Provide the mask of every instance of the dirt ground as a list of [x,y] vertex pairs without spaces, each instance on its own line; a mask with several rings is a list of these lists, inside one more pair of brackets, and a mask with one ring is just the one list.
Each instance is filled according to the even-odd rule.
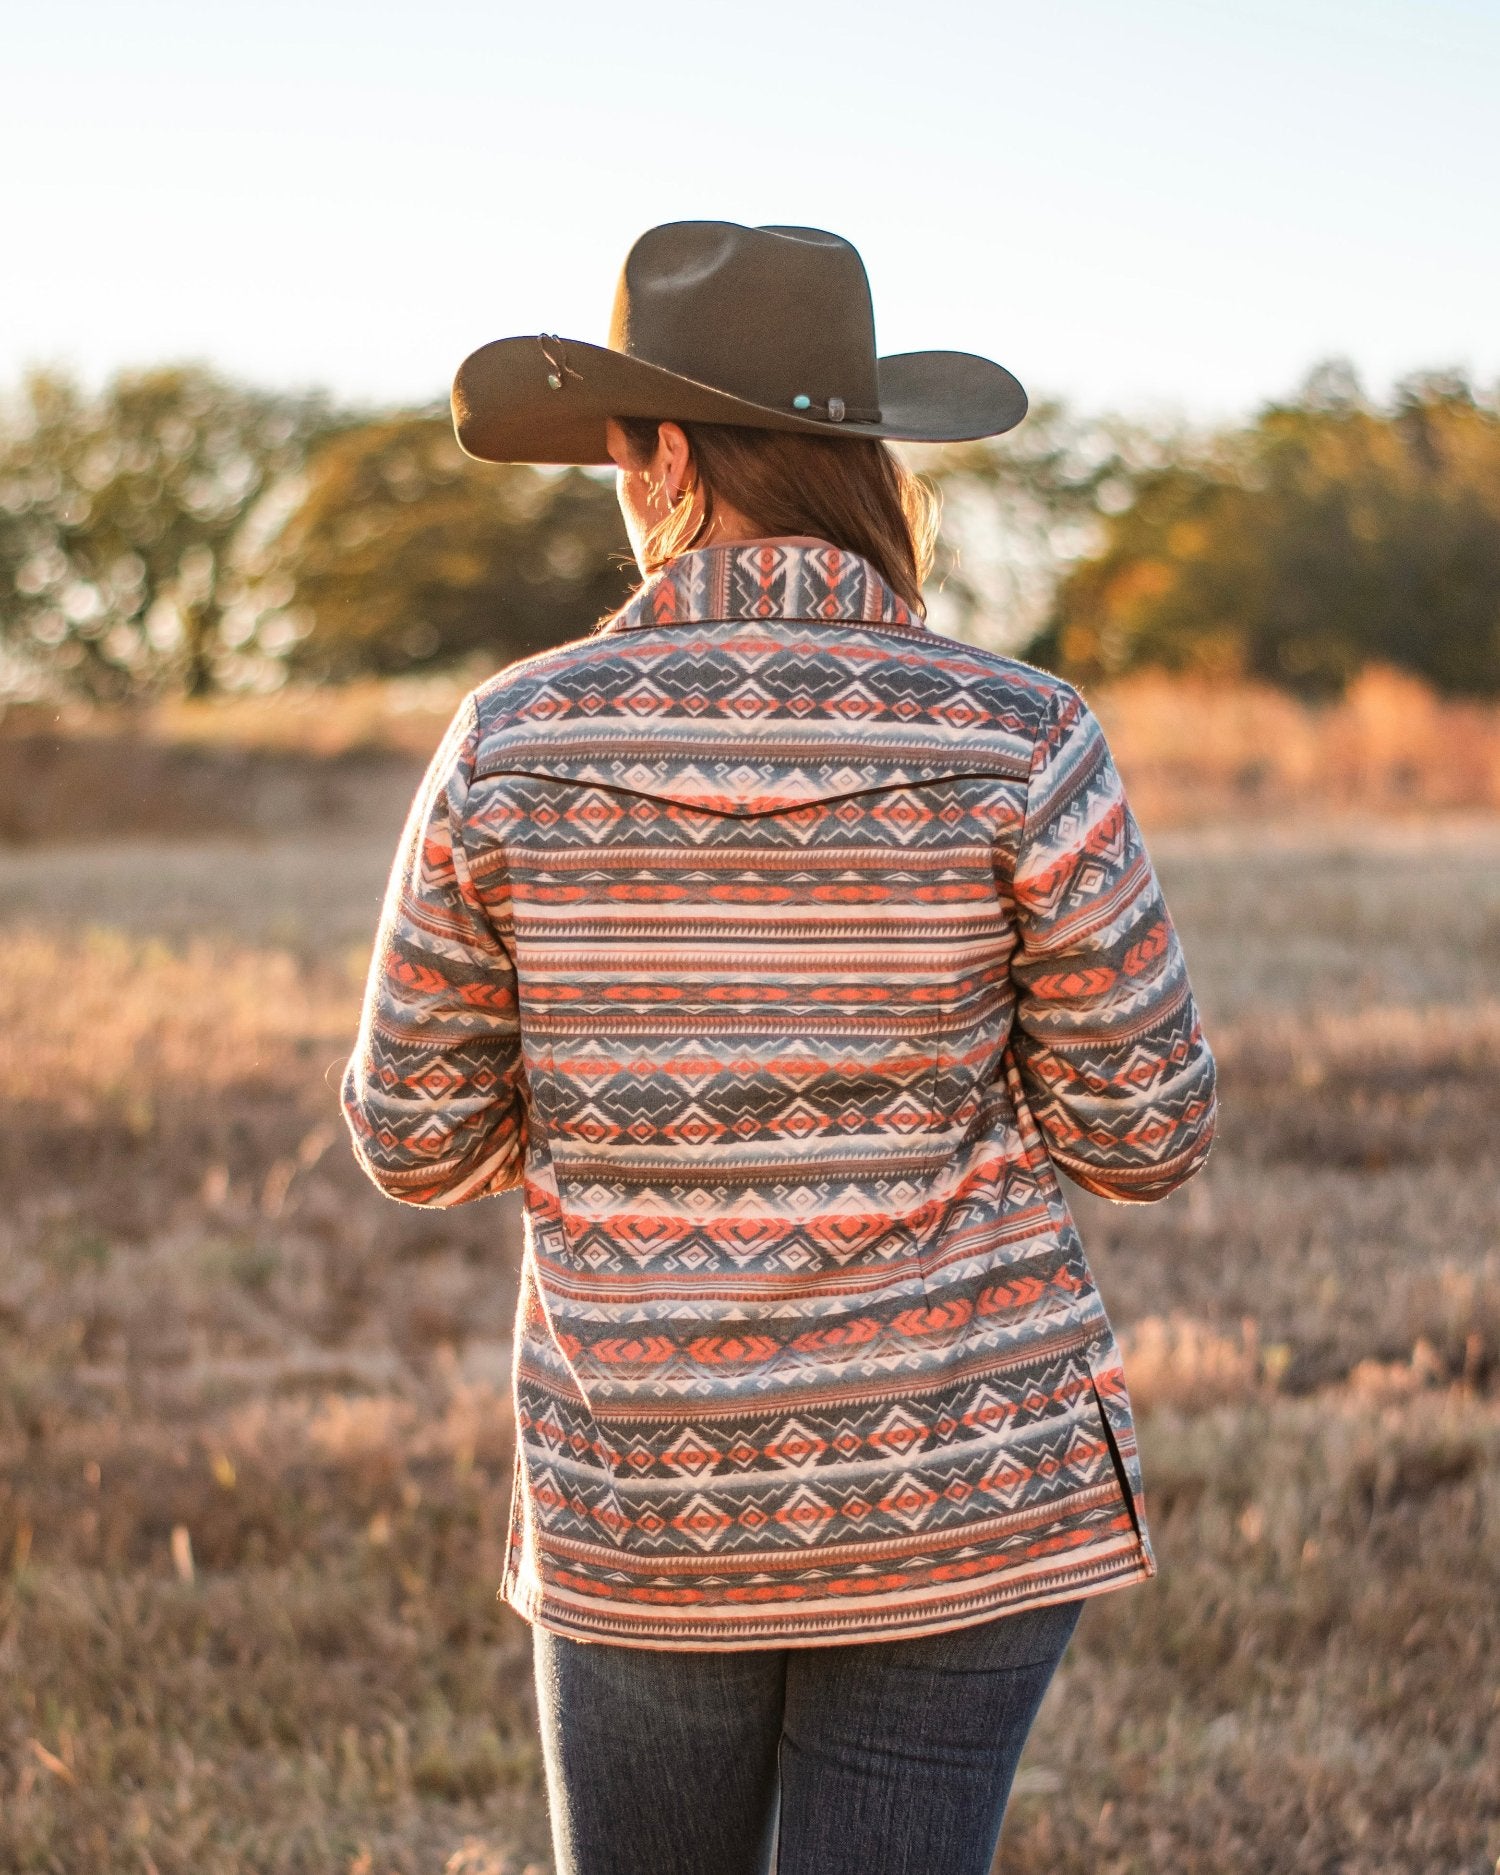
[[[0,1037],[0,1870],[83,1875],[517,1875],[548,1870],[524,1626],[496,1602],[509,1471],[508,1346],[519,1219],[510,1199],[432,1215],[386,1204],[350,1163],[334,1097],[396,826],[312,839],[138,839],[0,850]],[[1164,831],[1153,843],[1222,1067],[1223,1131],[1206,1174],[1162,1207],[1077,1206],[1138,1402],[1158,1580],[1090,1605],[1030,1744],[1001,1851],[1008,1875],[1490,1875],[1500,1838],[1500,819],[1466,818]]]

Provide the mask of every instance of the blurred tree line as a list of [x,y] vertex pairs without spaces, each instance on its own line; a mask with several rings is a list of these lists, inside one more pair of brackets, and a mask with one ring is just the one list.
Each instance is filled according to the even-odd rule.
[[[479,465],[461,455],[444,409],[375,415],[339,408],[323,397],[252,390],[191,366],[124,373],[93,395],[58,374],[36,373],[0,409],[0,695],[75,693],[105,701],[467,665],[488,669],[585,631],[626,596],[634,578],[607,473]],[[1157,434],[1041,401],[1013,436],[918,455],[945,495],[945,546],[933,587],[933,622],[1088,682],[1150,666],[1269,680],[1311,696],[1334,693],[1369,660],[1401,666],[1452,692],[1500,692],[1500,404],[1453,373],[1408,379],[1384,404],[1366,397],[1347,365],[1331,363],[1246,424],[1207,434]]]
[[1500,402],[1480,398],[1460,374],[1429,374],[1404,381],[1386,408],[1369,402],[1347,365],[1331,364],[1314,371],[1296,398],[1266,407],[1253,422],[1141,462],[1128,478],[1128,499],[1101,520],[1096,540],[1061,577],[1030,656],[1087,680],[1146,666],[1252,676],[1312,695],[1335,694],[1366,662],[1379,661],[1414,672],[1446,692],[1500,692]]
[[469,660],[492,668],[584,631],[628,594],[625,542],[610,483],[603,476],[476,464],[459,451],[446,409],[373,416],[336,408],[326,398],[249,390],[193,366],[121,374],[92,398],[57,374],[34,374],[0,414],[0,696],[69,692],[102,701],[275,685],[289,676],[320,680],[438,668]]

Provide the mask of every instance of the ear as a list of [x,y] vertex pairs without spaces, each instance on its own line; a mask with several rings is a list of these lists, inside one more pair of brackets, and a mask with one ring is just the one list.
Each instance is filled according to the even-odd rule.
[[669,500],[674,500],[692,480],[693,462],[691,446],[683,429],[677,423],[667,420],[659,424],[658,445],[654,466],[667,492]]

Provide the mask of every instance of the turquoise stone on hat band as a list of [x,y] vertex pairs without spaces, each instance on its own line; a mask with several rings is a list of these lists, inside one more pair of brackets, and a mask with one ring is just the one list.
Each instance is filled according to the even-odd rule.
[[805,410],[811,407],[811,398],[806,394],[797,394],[793,400],[793,408],[800,410]]

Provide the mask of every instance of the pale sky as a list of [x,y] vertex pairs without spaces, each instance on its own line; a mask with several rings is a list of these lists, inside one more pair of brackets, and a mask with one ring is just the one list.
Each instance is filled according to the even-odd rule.
[[1057,391],[1088,407],[1213,419],[1291,389],[1318,358],[1347,354],[1377,392],[1411,368],[1460,364],[1488,383],[1500,376],[1500,0],[890,0],[754,0],[742,6],[441,0],[51,0],[11,11],[0,57],[0,151],[7,264],[0,299],[0,384],[36,362],[67,364],[92,381],[117,366],[195,357],[262,384],[321,385],[362,401],[442,397],[462,355],[495,336],[540,330],[602,340],[617,272],[632,237],[655,222],[695,217],[825,226],[856,242],[871,274],[882,351],[949,346],[998,357],[1036,394]]

